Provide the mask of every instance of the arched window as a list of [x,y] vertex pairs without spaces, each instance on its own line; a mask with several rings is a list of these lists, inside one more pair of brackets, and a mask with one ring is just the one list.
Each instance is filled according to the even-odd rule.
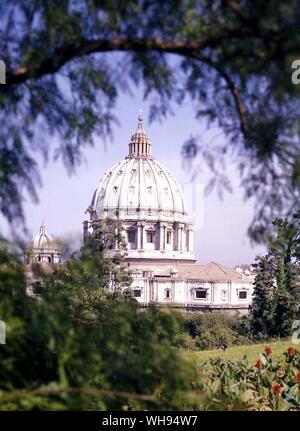
[[170,299],[171,297],[171,291],[168,287],[166,290],[165,288],[165,297],[166,299]]
[[52,259],[49,255],[48,257],[48,263],[51,263],[52,261]]

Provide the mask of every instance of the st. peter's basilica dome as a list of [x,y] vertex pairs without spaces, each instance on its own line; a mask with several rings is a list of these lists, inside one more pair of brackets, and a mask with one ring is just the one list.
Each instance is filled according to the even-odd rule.
[[[129,256],[133,258],[138,257],[152,258],[157,257],[166,258],[193,259],[192,240],[192,228],[187,222],[187,215],[182,190],[175,177],[159,162],[154,159],[151,154],[151,144],[149,138],[144,129],[142,115],[140,114],[136,132],[132,136],[129,145],[129,154],[125,159],[119,162],[105,173],[93,196],[91,204],[88,210],[90,214],[90,221],[102,220],[107,217],[120,219],[126,232],[129,246]],[[89,229],[86,221],[85,230]]]

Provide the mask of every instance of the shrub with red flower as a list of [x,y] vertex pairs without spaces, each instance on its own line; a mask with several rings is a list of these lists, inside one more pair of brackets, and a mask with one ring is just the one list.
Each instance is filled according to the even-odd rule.
[[255,365],[256,368],[261,369],[262,365],[262,362],[259,360],[258,359]]
[[[279,355],[272,351],[270,346],[266,346],[263,353],[250,366],[247,359],[239,360],[227,360],[220,358],[211,359],[209,363],[209,367],[205,367],[201,379],[208,377],[200,387],[194,385],[194,391],[196,398],[197,408],[200,410],[218,410],[222,409],[226,410],[275,411],[299,410],[300,402],[300,353],[297,348],[290,347],[284,354]],[[201,392],[197,389],[201,388]]]
[[282,391],[283,389],[282,385],[278,384],[275,384],[272,388],[272,390],[273,394],[278,396]]
[[293,347],[289,347],[287,351],[288,355],[289,359],[290,358],[294,357],[295,353],[295,349]]
[[271,356],[272,355],[272,351],[270,347],[268,346],[266,346],[264,350],[264,352],[265,352],[267,356]]

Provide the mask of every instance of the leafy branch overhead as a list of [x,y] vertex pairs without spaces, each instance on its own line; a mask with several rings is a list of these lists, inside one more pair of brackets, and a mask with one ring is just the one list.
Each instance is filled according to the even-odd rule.
[[[283,2],[272,0],[268,2],[223,0],[212,2],[206,0],[136,1],[23,1],[11,0],[0,6],[0,56],[7,64],[7,84],[0,86],[1,121],[0,160],[0,204],[3,215],[11,221],[17,217],[22,218],[22,195],[24,186],[35,198],[38,179],[36,151],[41,151],[46,158],[49,152],[62,159],[70,171],[80,162],[83,146],[92,144],[95,134],[104,138],[110,135],[115,119],[113,108],[120,93],[130,91],[131,87],[142,83],[145,97],[151,101],[150,120],[161,119],[172,112],[171,107],[186,100],[192,102],[196,118],[205,118],[209,125],[220,127],[224,136],[223,141],[208,142],[195,135],[183,145],[183,157],[193,161],[198,158],[218,164],[224,160],[228,152],[237,164],[246,198],[255,197],[257,205],[250,233],[256,241],[262,238],[271,219],[295,209],[299,196],[300,174],[299,129],[299,87],[291,83],[291,63],[299,56],[300,36],[298,29],[300,24],[298,1]],[[54,136],[59,144],[58,148],[50,148]],[[219,168],[214,167],[212,175],[217,175]]]

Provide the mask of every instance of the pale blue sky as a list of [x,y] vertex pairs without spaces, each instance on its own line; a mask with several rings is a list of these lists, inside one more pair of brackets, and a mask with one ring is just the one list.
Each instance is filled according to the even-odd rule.
[[[144,110],[145,128],[151,139],[153,156],[173,172],[186,191],[190,190],[188,172],[183,169],[181,154],[182,143],[192,134],[204,133],[202,138],[208,142],[213,137],[221,134],[217,129],[206,131],[205,123],[195,119],[191,105],[186,103],[179,107],[174,105],[174,116],[168,118],[161,124],[156,123],[148,124],[148,115],[149,103],[144,101],[139,92],[137,96],[120,96],[114,112],[120,122],[120,126],[114,126],[114,139],[105,146],[101,139],[96,139],[96,147],[85,149],[85,162],[77,170],[76,174],[70,177],[60,161],[56,162],[50,161],[46,166],[42,162],[40,167],[43,185],[39,192],[39,204],[34,204],[28,197],[24,203],[27,227],[31,236],[36,234],[43,218],[49,231],[54,237],[77,237],[79,242],[82,230],[82,221],[87,217],[84,212],[90,203],[92,195],[102,176],[112,165],[126,156],[131,134],[136,130],[138,113],[140,108]],[[200,199],[196,200],[196,204],[205,205],[199,209],[199,213],[203,210],[203,222],[201,227],[195,230],[195,253],[200,263],[215,261],[231,266],[241,263],[252,263],[256,255],[264,252],[264,248],[256,246],[252,248],[246,232],[253,214],[253,203],[243,201],[243,191],[239,186],[239,181],[235,167],[229,163],[227,173],[231,179],[234,187],[233,193],[225,195],[223,200],[219,199],[216,191],[205,197],[204,202]],[[209,177],[207,173],[202,172],[195,181],[205,185]],[[195,203],[187,202],[188,210]]]

